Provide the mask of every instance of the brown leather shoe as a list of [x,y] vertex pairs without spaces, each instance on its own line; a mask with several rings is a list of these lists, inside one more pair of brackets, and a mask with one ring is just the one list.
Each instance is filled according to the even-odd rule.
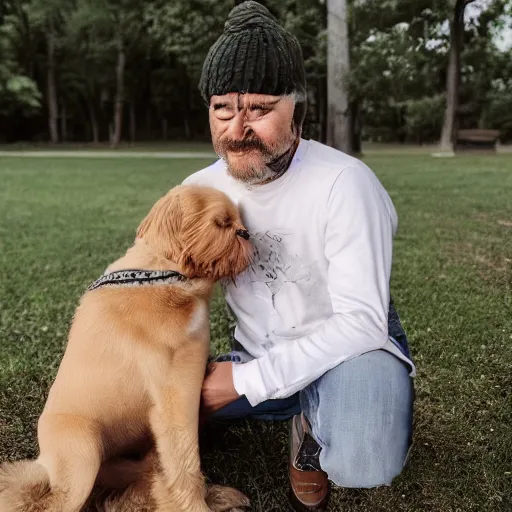
[[326,473],[320,468],[319,457],[321,448],[312,437],[308,424],[302,414],[293,417],[291,422],[289,475],[290,483],[290,502],[296,512],[324,512],[327,508],[330,491],[330,485]]

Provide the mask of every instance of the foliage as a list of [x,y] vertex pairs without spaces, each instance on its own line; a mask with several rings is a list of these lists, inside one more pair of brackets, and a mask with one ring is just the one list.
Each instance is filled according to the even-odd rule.
[[426,142],[433,143],[437,140],[440,132],[443,120],[443,113],[445,102],[445,98],[443,94],[439,94],[435,96],[408,100],[403,103],[405,110],[404,114],[406,135],[407,139],[421,144]]
[[[3,92],[2,113],[8,116],[19,115],[19,107],[23,106],[24,115],[35,114],[37,122],[10,133],[13,138],[31,138],[45,125],[46,107],[35,111],[36,101],[46,106],[47,89],[47,56],[48,34],[52,34],[55,44],[55,70],[58,103],[65,108],[71,138],[81,140],[90,138],[95,124],[101,139],[108,138],[116,89],[116,56],[121,42],[126,55],[125,90],[125,123],[135,122],[138,138],[173,136],[201,139],[208,135],[206,113],[197,89],[202,63],[208,49],[221,32],[228,13],[236,2],[231,0],[150,0],[143,2],[136,0],[4,0],[0,14],[2,54],[8,54],[8,59],[2,58],[0,76]],[[350,0],[349,7],[352,73],[347,79],[352,99],[358,106],[364,137],[376,140],[419,141],[417,117],[425,98],[436,98],[444,93],[449,40],[448,26],[453,4],[444,0]],[[465,49],[462,57],[459,120],[461,127],[472,127],[492,124],[503,130],[505,139],[510,139],[508,124],[495,105],[508,105],[508,89],[499,88],[500,70],[511,68],[512,55],[495,47],[495,36],[511,20],[504,14],[511,9],[508,0],[474,0],[472,13],[466,21],[464,35]],[[326,2],[321,0],[261,0],[272,12],[301,41],[307,73],[309,104],[307,133],[322,138],[326,99]],[[412,132],[411,117],[407,118],[405,104],[415,111]],[[8,88],[5,68],[13,79]],[[422,120],[425,130],[432,119]],[[431,138],[433,126],[427,130]]]
[[179,63],[185,66],[191,79],[198,81],[203,61],[209,48],[220,34],[223,28],[223,23],[227,16],[232,5],[231,1],[205,0],[179,0],[171,2],[163,0],[155,0],[148,3],[144,18],[150,23],[149,32],[161,45],[162,51],[169,55],[173,55]]
[[483,123],[485,127],[492,128],[500,130],[500,139],[505,142],[512,140],[512,95],[509,91],[506,95],[501,92],[493,91],[488,97],[488,101],[483,116]]
[[19,67],[15,60],[10,38],[13,27],[6,23],[0,27],[0,54],[2,57],[0,61],[0,115],[6,117],[13,115],[29,116],[35,115],[40,106],[40,98],[41,96],[35,81],[19,72]]

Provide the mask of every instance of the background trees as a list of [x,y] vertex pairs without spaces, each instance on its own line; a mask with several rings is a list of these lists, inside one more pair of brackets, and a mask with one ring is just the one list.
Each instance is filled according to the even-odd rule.
[[[0,8],[0,140],[105,141],[117,146],[121,140],[208,139],[207,114],[197,89],[202,62],[208,49],[220,33],[234,0],[147,0],[4,0]],[[262,0],[277,18],[300,39],[306,63],[309,102],[306,135],[359,151],[362,140],[427,143],[440,141],[443,148],[449,150],[457,127],[490,127],[500,129],[503,141],[512,140],[512,53],[497,43],[500,34],[511,34],[512,7],[504,0]]]

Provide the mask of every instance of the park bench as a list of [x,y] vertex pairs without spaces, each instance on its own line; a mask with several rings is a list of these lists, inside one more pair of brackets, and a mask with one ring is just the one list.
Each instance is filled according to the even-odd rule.
[[461,130],[458,130],[456,138],[456,150],[460,151],[469,150],[473,150],[496,151],[496,144],[500,134],[499,130],[483,129],[465,129]]

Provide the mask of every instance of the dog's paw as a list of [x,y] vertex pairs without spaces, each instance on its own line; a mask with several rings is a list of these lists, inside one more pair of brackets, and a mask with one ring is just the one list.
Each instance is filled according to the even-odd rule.
[[233,488],[216,485],[208,486],[208,489],[206,499],[209,509],[213,512],[244,512],[242,507],[248,507],[250,503],[249,499],[241,492]]

